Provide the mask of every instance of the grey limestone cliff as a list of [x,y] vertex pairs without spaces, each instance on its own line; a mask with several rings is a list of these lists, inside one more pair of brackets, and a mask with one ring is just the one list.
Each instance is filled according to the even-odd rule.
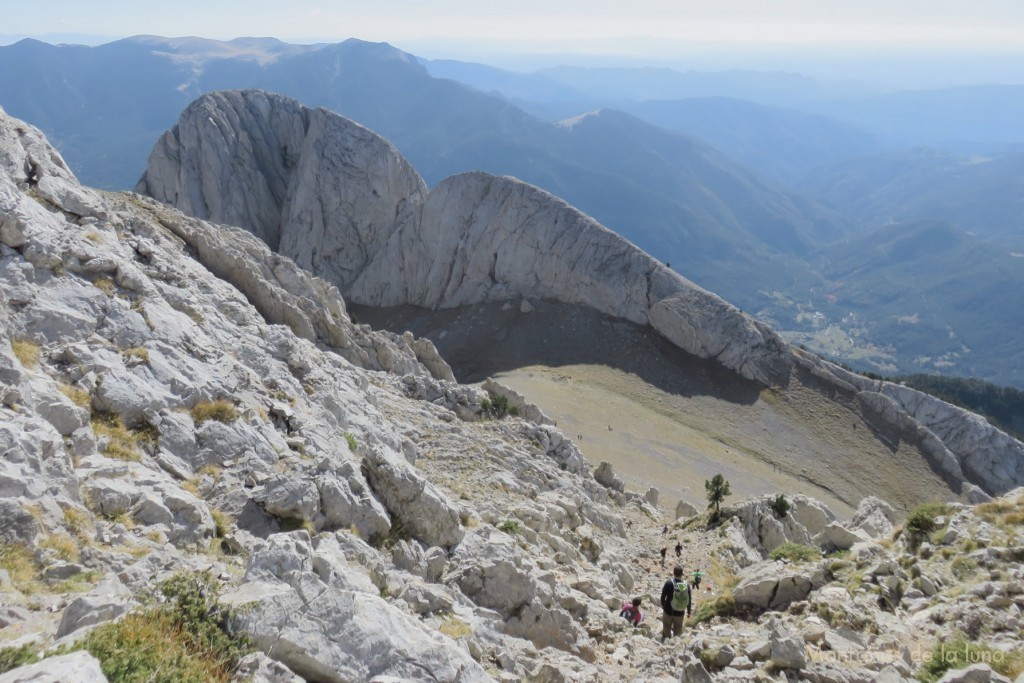
[[137,189],[188,213],[249,229],[282,254],[334,284],[354,303],[376,306],[406,304],[435,309],[532,297],[585,306],[653,329],[685,352],[717,361],[746,378],[768,386],[788,384],[795,371],[813,376],[829,391],[855,397],[867,417],[910,440],[955,492],[976,498],[1024,484],[1024,445],[972,414],[914,390],[860,377],[790,347],[769,327],[684,278],[556,196],[514,179],[475,172],[449,177],[428,192],[421,178],[388,142],[354,122],[321,109],[310,110],[285,97],[255,90],[205,94],[185,110],[174,128],[159,140]]

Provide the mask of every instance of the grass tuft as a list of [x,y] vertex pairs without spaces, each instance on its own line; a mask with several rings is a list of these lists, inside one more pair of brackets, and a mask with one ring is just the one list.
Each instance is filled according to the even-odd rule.
[[100,625],[81,642],[81,646],[99,660],[103,671],[111,683],[134,683],[143,681],[155,683],[228,683],[232,678],[240,658],[253,649],[247,636],[227,634],[226,625],[231,614],[217,604],[217,587],[209,572],[198,575],[182,572],[161,584],[160,591],[166,602],[143,611],[130,614],[118,621]]
[[93,285],[108,297],[113,297],[116,290],[116,285],[110,278],[99,278],[93,282]]
[[472,632],[468,624],[460,619],[454,617],[450,617],[443,622],[439,628],[441,633],[454,639],[468,637]]
[[212,420],[224,423],[229,423],[239,418],[239,412],[232,402],[226,399],[219,399],[215,401],[206,401],[198,403],[190,409],[190,413],[196,425],[200,425],[207,421]]
[[78,544],[73,537],[66,533],[58,532],[59,533],[50,534],[39,543],[40,547],[51,550],[62,560],[66,562],[77,562],[79,558],[80,549]]
[[769,555],[770,559],[775,560],[785,559],[794,562],[806,562],[815,560],[820,558],[820,549],[791,542],[787,542],[775,548]]
[[107,443],[102,451],[104,455],[113,459],[128,461],[141,461],[141,454],[138,449],[139,438],[138,434],[126,428],[118,414],[95,411],[92,416],[92,429],[99,436],[107,437]]
[[15,355],[23,366],[27,368],[33,368],[37,366],[40,358],[40,346],[32,341],[23,339],[12,341],[12,349]]

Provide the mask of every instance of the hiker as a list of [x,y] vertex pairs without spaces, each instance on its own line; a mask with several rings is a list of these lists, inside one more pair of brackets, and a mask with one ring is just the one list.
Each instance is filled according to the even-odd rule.
[[683,578],[683,567],[677,565],[673,571],[673,577],[664,584],[660,597],[660,601],[663,611],[663,620],[662,643],[669,638],[681,635],[684,618],[690,616],[692,608],[692,596],[690,586]]
[[667,535],[668,531],[668,527],[666,524],[663,528],[663,532],[662,530],[663,535]]
[[642,603],[640,596],[632,599],[631,603],[624,603],[620,612],[619,615],[632,623],[634,627],[639,626],[639,625],[643,619],[643,614],[640,609],[641,601]]
[[661,562],[662,566],[664,566],[667,553],[667,547],[662,547],[660,551],[661,558]]
[[699,569],[695,569],[692,575],[692,586],[694,590],[699,589],[700,584],[703,574]]
[[677,543],[675,547],[675,553],[677,558],[680,558],[681,556],[682,547],[681,542],[677,541]]

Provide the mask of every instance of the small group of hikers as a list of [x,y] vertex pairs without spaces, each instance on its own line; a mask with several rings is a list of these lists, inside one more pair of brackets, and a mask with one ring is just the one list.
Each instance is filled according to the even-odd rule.
[[[661,548],[660,552],[661,558],[661,562],[662,566],[664,566],[667,554],[668,548],[667,546]],[[676,557],[679,558],[681,557],[683,545],[678,541],[674,548]]]
[[[662,622],[662,641],[681,635],[684,619],[692,615],[692,589],[699,588],[702,573],[698,570],[693,571],[692,583],[684,580],[684,569],[680,566],[676,566],[673,571],[673,575],[663,586],[660,597],[660,603],[663,611]],[[642,600],[638,597],[622,606],[620,614],[635,626],[639,626],[643,619],[643,614],[640,608]]]

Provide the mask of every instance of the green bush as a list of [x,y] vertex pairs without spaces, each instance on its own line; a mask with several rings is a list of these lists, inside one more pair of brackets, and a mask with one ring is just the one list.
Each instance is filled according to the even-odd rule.
[[111,683],[218,683],[230,681],[241,657],[253,649],[248,636],[228,634],[225,626],[231,614],[217,604],[217,586],[209,572],[198,574],[182,571],[161,584],[160,591],[166,602],[97,627],[79,644],[78,649],[85,649],[99,660],[103,671]]
[[778,518],[785,518],[791,508],[790,504],[783,494],[779,493],[771,504],[772,509]]
[[38,644],[33,642],[17,647],[7,647],[0,649],[0,675],[16,668],[37,662],[41,658]]
[[507,397],[503,395],[499,395],[489,399],[484,399],[481,403],[481,414],[487,417],[498,419],[511,415],[515,416],[519,414],[518,408],[510,405]]
[[503,522],[498,528],[502,531],[511,535],[519,534],[521,529],[520,521],[510,519]]
[[815,560],[820,558],[820,550],[816,548],[795,543],[787,542],[777,547],[769,553],[769,557],[773,560],[777,560],[784,559],[795,562],[805,562]]
[[733,616],[736,612],[736,607],[734,599],[730,591],[716,597],[711,600],[704,601],[697,604],[689,621],[690,625],[694,625],[711,620],[714,616],[726,617]]
[[351,452],[356,452],[358,444],[355,435],[351,432],[346,432],[345,437],[348,447]]
[[941,515],[945,515],[948,510],[945,505],[936,503],[927,503],[917,507],[910,513],[904,526],[907,531],[917,536],[925,536],[937,529],[936,518]]

